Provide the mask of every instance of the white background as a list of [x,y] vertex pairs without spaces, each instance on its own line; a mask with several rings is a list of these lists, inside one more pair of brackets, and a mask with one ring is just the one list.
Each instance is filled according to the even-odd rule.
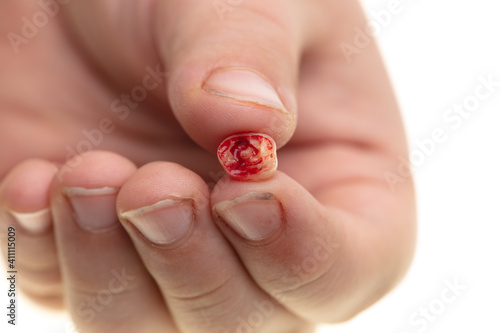
[[[414,169],[418,194],[420,232],[417,252],[414,263],[406,279],[391,293],[381,301],[349,322],[339,325],[322,327],[319,332],[353,333],[368,332],[401,333],[432,332],[500,332],[500,258],[500,194],[500,129],[500,87],[455,129],[442,119],[448,109],[474,95],[475,89],[480,83],[479,78],[492,75],[495,81],[500,82],[500,4],[495,0],[400,0],[402,10],[385,23],[377,37],[399,98],[408,133],[412,153],[419,154],[416,142],[430,138],[433,131],[439,127],[445,131],[447,140],[439,145]],[[0,332],[68,332],[66,318],[40,309],[21,296],[18,300],[19,312],[19,325],[15,328],[6,325],[6,315],[1,315]],[[440,298],[447,286],[446,281],[457,282],[467,288],[446,305]],[[363,0],[370,18],[377,22],[374,13],[387,8],[391,0]],[[413,323],[409,320],[422,308],[429,308],[433,319]],[[6,297],[2,291],[0,299],[3,309]],[[6,282],[2,279],[0,290],[7,290]]]

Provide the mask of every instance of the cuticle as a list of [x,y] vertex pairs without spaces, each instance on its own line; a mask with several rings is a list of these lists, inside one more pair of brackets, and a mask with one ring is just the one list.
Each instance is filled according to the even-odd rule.
[[[205,76],[202,81],[201,88],[210,94],[227,98],[231,98],[233,100],[243,104],[243,105],[247,105],[248,103],[273,109],[285,114],[290,114],[290,113],[284,103],[280,91],[273,83],[270,79],[260,72],[253,69],[249,67],[241,66],[228,66],[226,67],[218,67],[214,68],[207,72]],[[206,83],[211,76],[218,71],[223,72],[230,71],[233,70],[237,70],[249,72],[254,74],[260,77],[265,81],[275,90],[282,105],[283,106],[276,105],[269,103],[260,103],[254,100],[237,98],[238,96],[231,94],[224,93],[216,90],[212,89],[206,87]]]
[[183,246],[189,242],[194,232],[197,219],[197,214],[196,209],[195,200],[191,198],[180,197],[174,196],[169,196],[171,197],[158,201],[159,202],[170,199],[178,200],[180,204],[184,203],[189,202],[192,209],[192,219],[190,224],[189,229],[184,236],[177,240],[169,244],[163,244],[154,242],[148,239],[128,218],[122,217],[120,218],[127,227],[132,229],[136,236],[140,238],[144,242],[157,249],[164,250],[172,250],[177,249]]
[[246,195],[253,194],[262,194],[262,199],[254,198],[252,199],[255,200],[267,201],[276,200],[279,205],[279,207],[281,214],[281,220],[280,227],[269,236],[264,239],[255,241],[247,239],[243,237],[230,226],[230,224],[225,221],[223,217],[218,214],[215,207],[217,204],[212,207],[213,215],[218,222],[222,224],[232,233],[239,239],[246,244],[251,247],[261,248],[275,242],[277,240],[285,235],[286,231],[286,214],[283,206],[281,202],[277,196],[270,192],[249,192],[230,200],[226,200],[233,203],[240,203],[236,200]]
[[[63,188],[61,192],[61,200],[65,202],[71,210],[71,215],[73,219],[76,223],[77,227],[86,232],[94,234],[102,234],[107,233],[116,229],[120,227],[120,223],[115,223],[115,224],[109,227],[102,229],[90,229],[82,227],[81,221],[78,217],[75,210],[70,198],[75,196],[69,196],[65,190],[67,188],[78,188],[76,187],[68,187]],[[101,194],[104,195],[114,195],[111,193],[109,194]],[[118,191],[120,188],[113,188]],[[117,215],[118,222],[119,222],[119,218]],[[113,187],[109,187],[110,189]]]

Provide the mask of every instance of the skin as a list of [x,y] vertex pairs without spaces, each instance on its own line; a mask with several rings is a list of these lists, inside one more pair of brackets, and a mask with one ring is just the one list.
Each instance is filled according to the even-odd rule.
[[[404,178],[394,192],[383,177],[385,172],[394,170],[408,152],[397,104],[374,41],[347,62],[338,45],[343,42],[353,43],[354,27],[364,27],[366,22],[358,3],[351,1],[249,1],[235,7],[220,19],[211,1],[72,1],[15,54],[7,38],[0,39],[0,220],[3,243],[8,225],[16,226],[19,251],[16,261],[23,278],[18,282],[24,293],[45,306],[66,307],[81,332],[103,332],[111,329],[123,332],[232,332],[259,311],[255,304],[273,304],[273,312],[255,328],[255,332],[312,332],[316,323],[335,323],[352,318],[392,289],[407,271],[414,249],[416,229],[412,177]],[[107,232],[93,233],[79,228],[63,190],[66,186],[91,188],[112,187],[120,189],[110,209],[119,214],[175,196],[187,197],[195,209],[196,222],[191,234],[169,247],[159,247],[146,240],[124,218]],[[263,133],[275,138],[278,148],[279,169],[271,179],[260,182],[237,182],[224,175],[215,155],[218,144],[229,135],[243,132]],[[213,213],[213,205],[253,192],[270,193],[279,200],[285,224],[267,239],[255,243],[242,238]],[[287,111],[209,93],[203,86],[208,76],[218,67],[243,67],[262,74],[277,90]],[[146,67],[157,67],[168,74],[141,104],[128,100],[131,112],[122,120],[109,109],[113,101],[143,82]],[[81,305],[109,286],[111,268],[119,271],[123,266],[134,278],[124,291],[114,295],[110,306],[102,307],[89,322],[77,311]],[[1,1],[0,36],[20,31],[23,16],[30,18],[40,8],[32,1]],[[68,159],[67,146],[78,147],[84,129],[96,129],[103,118],[110,118],[116,127],[93,152]],[[51,227],[35,235],[23,229],[8,211],[33,212],[49,207],[52,213]]]

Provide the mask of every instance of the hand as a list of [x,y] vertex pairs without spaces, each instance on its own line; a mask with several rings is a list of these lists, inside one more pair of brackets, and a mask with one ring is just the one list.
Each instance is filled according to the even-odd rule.
[[[407,154],[404,134],[393,93],[374,42],[368,44],[348,63],[338,45],[354,40],[354,27],[366,26],[359,4],[351,1],[250,1],[235,2],[211,1],[71,1],[65,5],[53,3],[43,11],[37,2],[6,2],[0,5],[2,35],[18,34],[2,39],[0,51],[0,195],[2,240],[11,224],[17,229],[18,252],[17,267],[24,278],[18,281],[25,293],[45,305],[66,306],[80,332],[260,332],[311,332],[317,323],[347,320],[378,300],[402,278],[411,260],[415,239],[415,211],[411,178],[404,179],[393,192],[383,177]],[[240,131],[271,135],[278,147],[279,170],[271,179],[259,182],[239,182],[225,177],[215,154],[219,142]],[[31,30],[30,38],[22,36],[22,17],[31,20],[42,10],[48,23]]]

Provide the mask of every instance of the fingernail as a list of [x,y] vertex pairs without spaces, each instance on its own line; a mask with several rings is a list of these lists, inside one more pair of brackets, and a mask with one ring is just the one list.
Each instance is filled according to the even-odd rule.
[[253,133],[242,133],[244,134],[233,135],[225,139],[219,146],[217,152],[218,158],[225,171],[234,179],[241,181],[262,181],[271,178],[276,172],[278,163],[276,153],[276,145],[273,139],[269,136],[263,134]]
[[70,201],[75,217],[76,222],[84,229],[91,232],[103,232],[119,225],[118,218],[116,214],[116,200],[118,189],[110,187],[97,188],[91,189],[79,187],[65,187],[62,192]]
[[282,204],[270,193],[262,193],[252,192],[228,201],[218,202],[213,208],[216,215],[242,237],[251,241],[259,241],[267,238],[274,234],[282,227],[283,223]]
[[9,210],[9,212],[23,228],[32,233],[35,234],[41,233],[47,229],[51,223],[51,213],[49,208],[45,208],[36,212],[28,213],[21,213]]
[[245,101],[267,106],[274,108],[286,113],[287,112],[276,90],[266,78],[260,74],[249,69],[237,68],[222,68],[214,71],[205,82],[203,88],[208,92],[220,96],[232,98],[241,101]]
[[185,237],[191,229],[194,223],[194,203],[192,199],[182,198],[174,199],[167,199],[156,203],[152,205],[147,206],[121,213],[121,217],[131,223],[151,242],[164,245],[171,244]]

